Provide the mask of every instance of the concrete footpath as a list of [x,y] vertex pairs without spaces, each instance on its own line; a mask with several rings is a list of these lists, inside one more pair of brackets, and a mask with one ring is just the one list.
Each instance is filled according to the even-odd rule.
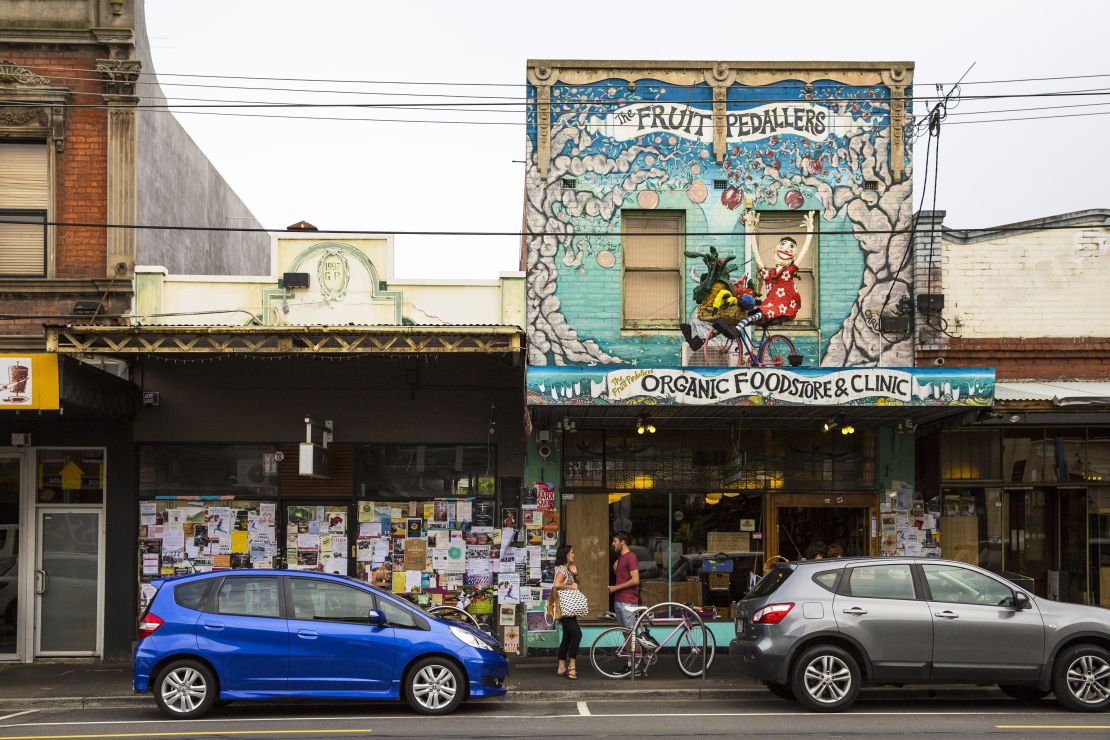
[[[579,663],[579,679],[574,681],[554,676],[556,659],[547,657],[513,659],[508,696],[498,702],[515,703],[594,700],[613,701],[667,698],[678,701],[764,699],[770,695],[760,684],[737,674],[724,656],[719,655],[705,679],[689,679],[679,672],[673,658],[663,657],[646,678],[615,680],[607,679],[594,672],[586,660]],[[28,709],[68,709],[86,707],[130,706],[150,702],[150,697],[136,695],[131,690],[131,664],[52,662],[29,664],[0,664],[0,713]],[[938,696],[996,699],[1003,696],[997,689],[970,687],[945,688],[915,687],[911,689],[875,688],[865,692],[897,692],[899,698]]]

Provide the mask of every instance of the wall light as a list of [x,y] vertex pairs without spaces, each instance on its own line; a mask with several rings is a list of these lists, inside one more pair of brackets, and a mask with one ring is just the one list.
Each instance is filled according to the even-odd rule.
[[637,433],[641,435],[645,433],[653,434],[656,432],[656,428],[649,414],[644,413],[639,415],[636,429]]

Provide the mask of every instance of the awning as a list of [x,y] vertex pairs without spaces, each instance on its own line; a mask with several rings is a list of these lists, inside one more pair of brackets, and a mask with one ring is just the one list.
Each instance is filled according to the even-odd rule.
[[995,394],[996,400],[1003,404],[1010,402],[1046,402],[1056,406],[1077,406],[1110,405],[1110,382],[1054,381],[1052,382],[1013,382],[997,383]]

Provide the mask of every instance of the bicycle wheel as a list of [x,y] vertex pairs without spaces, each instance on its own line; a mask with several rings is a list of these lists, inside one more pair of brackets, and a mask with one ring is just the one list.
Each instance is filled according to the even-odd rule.
[[711,667],[716,649],[716,642],[712,632],[706,628],[696,625],[692,625],[680,632],[676,645],[676,659],[680,670],[688,677],[698,677],[702,675],[703,649],[703,631],[706,643],[705,664],[706,669]]
[[758,360],[761,367],[783,367],[789,364],[789,355],[796,354],[795,348],[790,339],[783,335],[774,334],[768,336],[762,344]]
[[[596,671],[607,678],[618,679],[628,677],[631,671],[631,646],[628,638],[630,629],[622,627],[612,627],[601,632],[591,645],[590,652],[591,663]],[[643,664],[643,653],[637,650],[637,662]]]
[[441,619],[465,623],[478,629],[481,629],[481,625],[475,617],[468,612],[457,607],[446,605],[437,605],[431,607],[427,610],[429,614]]

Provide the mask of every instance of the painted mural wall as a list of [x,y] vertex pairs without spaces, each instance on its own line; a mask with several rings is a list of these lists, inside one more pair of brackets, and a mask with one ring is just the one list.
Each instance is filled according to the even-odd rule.
[[[622,329],[622,212],[671,211],[682,215],[685,233],[684,253],[704,253],[713,247],[722,258],[734,257],[733,278],[757,273],[745,237],[745,212],[749,207],[768,221],[767,213],[814,211],[816,235],[812,258],[816,297],[808,321],[779,327],[791,335],[807,366],[912,366],[910,336],[878,333],[880,312],[892,313],[912,282],[908,235],[893,232],[912,225],[910,144],[900,101],[895,109],[892,146],[891,96],[908,95],[913,68],[857,65],[848,70],[784,70],[781,75],[718,64],[700,68],[636,70],[582,66],[554,68],[542,62],[530,64],[525,227],[533,236],[525,238],[530,365],[618,364],[648,366],[681,365],[684,340],[678,328]],[[703,258],[687,254],[683,259],[682,318],[695,313],[694,292],[706,268]],[[723,138],[714,128],[714,98],[724,130]]]

